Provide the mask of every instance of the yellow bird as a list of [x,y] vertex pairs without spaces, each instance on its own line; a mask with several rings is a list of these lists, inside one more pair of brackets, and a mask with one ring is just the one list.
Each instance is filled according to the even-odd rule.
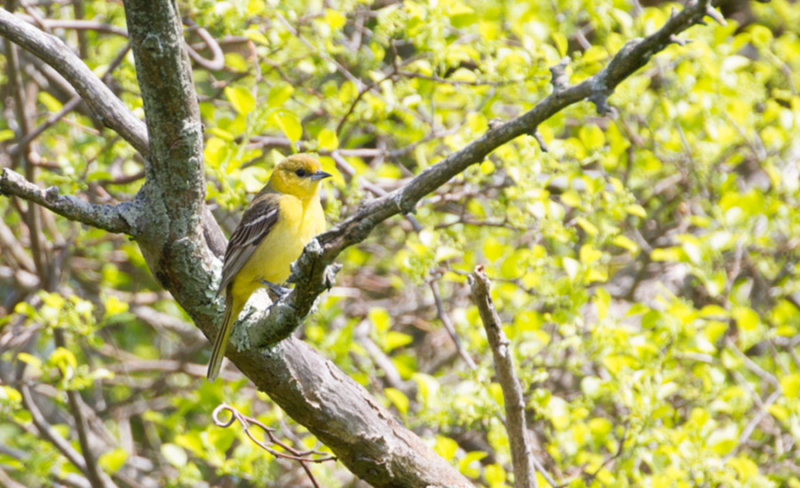
[[321,165],[317,159],[305,154],[297,154],[286,158],[277,165],[265,187],[258,193],[244,213],[227,246],[218,294],[226,290],[225,315],[213,346],[207,376],[212,382],[218,375],[226,347],[235,322],[252,293],[264,284],[275,285],[283,283],[290,276],[290,266],[300,255],[304,247],[311,239],[325,230],[325,218],[319,197],[320,181],[332,175],[321,170]]

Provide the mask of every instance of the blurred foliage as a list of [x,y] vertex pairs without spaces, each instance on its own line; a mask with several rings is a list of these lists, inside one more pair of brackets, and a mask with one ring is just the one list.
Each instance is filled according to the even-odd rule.
[[[696,26],[680,37],[692,42],[671,46],[619,87],[610,99],[614,115],[600,118],[588,101],[568,108],[539,128],[547,152],[528,135],[502,147],[424,200],[414,216],[422,230],[397,217],[342,256],[338,283],[306,323],[303,337],[378,397],[446,459],[481,486],[511,486],[509,444],[499,416],[503,401],[476,308],[470,300],[466,277],[479,263],[486,266],[524,388],[538,461],[560,486],[739,487],[800,487],[800,97],[800,4],[787,0],[768,3],[727,2],[728,25]],[[194,74],[206,136],[207,194],[223,227],[232,229],[249,194],[261,187],[275,161],[297,149],[319,153],[326,169],[337,173],[324,201],[332,222],[349,213],[377,190],[392,190],[426,167],[481,135],[491,123],[520,115],[551,91],[549,67],[568,55],[571,83],[595,74],[627,40],[653,32],[666,21],[675,5],[623,1],[363,0],[199,0],[179,5],[186,18],[205,28],[225,52],[225,69],[212,72],[197,64]],[[324,448],[243,379],[208,384],[203,377],[209,346],[152,278],[134,242],[2,198],[0,232],[0,470],[26,486],[58,485],[77,469],[33,424],[33,415],[43,415],[55,433],[78,447],[67,391],[77,390],[89,410],[101,468],[127,486],[213,486],[226,476],[237,486],[300,486],[308,482],[298,464],[270,457],[235,431],[213,425],[209,413],[223,400],[281,432],[294,447]],[[9,153],[2,161],[45,185],[99,204],[131,200],[143,180],[143,162],[128,145],[98,125],[81,105],[42,133],[24,157]],[[13,73],[4,50],[0,86],[5,105],[0,120],[0,144],[5,152],[18,143],[21,125],[9,79],[22,76],[26,118],[34,128],[63,107],[70,95],[38,64],[22,53],[20,73]],[[82,32],[58,27],[51,31],[84,52],[89,67],[102,76],[126,45],[126,38],[95,29]],[[107,80],[134,112],[143,115],[130,52]],[[83,0],[83,18],[124,28],[124,13],[119,3]],[[435,306],[432,282],[437,282],[445,312],[477,367],[471,371],[459,356]],[[356,483],[341,465],[327,463],[310,468],[323,486],[352,486]],[[73,19],[77,11],[66,4],[30,2],[27,7],[50,19]],[[211,53],[193,27],[187,27],[186,40],[203,57]],[[55,328],[65,333],[66,344],[58,346]]]

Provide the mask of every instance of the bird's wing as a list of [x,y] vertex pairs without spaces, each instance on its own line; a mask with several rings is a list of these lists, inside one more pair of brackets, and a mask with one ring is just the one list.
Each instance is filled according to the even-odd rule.
[[280,206],[278,193],[264,193],[258,195],[245,212],[240,222],[230,238],[225,255],[221,282],[217,293],[218,295],[230,284],[234,277],[242,268],[252,255],[254,251],[275,225],[278,220]]

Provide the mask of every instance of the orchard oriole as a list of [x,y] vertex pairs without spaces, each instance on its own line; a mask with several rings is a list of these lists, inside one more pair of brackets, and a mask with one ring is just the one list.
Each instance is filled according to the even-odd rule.
[[225,315],[213,346],[207,377],[213,381],[218,375],[226,347],[236,319],[253,292],[266,283],[277,285],[284,282],[290,276],[290,266],[300,255],[305,245],[314,237],[325,229],[325,218],[319,197],[320,181],[332,175],[321,170],[321,165],[317,159],[305,154],[297,154],[286,158],[277,165],[264,188],[258,193],[244,213],[240,222],[232,234],[225,253],[222,277],[217,294],[225,290]]

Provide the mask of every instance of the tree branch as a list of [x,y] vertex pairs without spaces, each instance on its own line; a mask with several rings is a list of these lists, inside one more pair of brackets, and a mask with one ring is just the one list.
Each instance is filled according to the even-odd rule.
[[473,300],[477,306],[493,355],[498,380],[502,390],[505,403],[506,421],[506,428],[509,437],[516,488],[536,488],[537,484],[532,452],[528,438],[525,414],[525,404],[520,383],[514,369],[512,353],[509,348],[510,342],[503,332],[500,318],[494,306],[490,293],[490,283],[483,266],[478,266],[469,277]]
[[0,35],[19,45],[54,68],[66,79],[67,79],[91,108],[99,121],[119,134],[143,155],[148,155],[148,144],[145,126],[114,94],[59,38],[44,32],[4,9],[0,8]]
[[[68,441],[59,435],[50,425],[35,402],[31,391],[29,385],[22,385],[20,391],[22,402],[25,407],[31,414],[32,421],[41,435],[55,447],[79,470],[88,477],[88,468],[84,459],[77,451],[75,451]],[[92,484],[93,488],[113,488],[116,486],[105,473],[98,473],[98,480],[99,486]]]
[[248,351],[234,351],[229,355],[245,375],[250,379],[297,422],[305,426],[322,442],[329,447],[343,464],[365,481],[376,487],[428,487],[457,488],[473,486],[460,473],[432,451],[418,436],[398,423],[392,414],[376,403],[366,390],[329,361],[323,358],[303,341],[291,337],[259,354]]
[[[410,466],[405,462],[420,462],[418,458],[397,456],[385,457],[386,451],[375,445],[376,435],[390,418],[383,411],[373,412],[377,424],[371,425],[361,417],[365,405],[374,405],[370,397],[355,388],[352,394],[358,394],[361,401],[344,404],[354,410],[340,409],[339,401],[347,399],[343,389],[330,390],[331,379],[327,371],[341,373],[324,363],[302,369],[302,375],[295,372],[300,362],[321,360],[300,342],[288,337],[308,314],[319,294],[330,287],[336,268],[331,265],[342,250],[365,239],[379,223],[397,214],[412,212],[419,200],[473,164],[479,163],[494,149],[524,134],[535,134],[539,125],[566,107],[584,99],[593,101],[600,112],[607,110],[605,101],[616,86],[646,63],[656,53],[675,41],[674,35],[702,21],[711,3],[706,0],[692,4],[668,20],[662,28],[649,37],[628,42],[599,73],[576,85],[556,84],[553,92],[528,112],[517,118],[489,130],[467,146],[426,169],[404,186],[382,197],[364,203],[356,213],[310,243],[295,264],[292,275],[295,287],[289,294],[276,302],[267,313],[258,313],[244,324],[246,332],[238,347],[228,347],[228,355],[241,370],[285,410],[329,446],[349,468],[369,482],[383,477],[363,477],[364,463],[368,460],[388,470],[393,468],[384,464],[388,458],[397,463],[394,470]],[[357,417],[365,428],[353,433],[347,420]],[[345,439],[332,434],[343,431],[352,432],[353,438]],[[357,459],[352,458],[354,450],[365,454]],[[219,311],[214,316],[205,320],[218,320]],[[264,350],[256,347],[277,344]],[[323,396],[313,392],[327,392]]]
[[675,42],[675,35],[702,21],[713,4],[710,0],[695,1],[673,16],[657,31],[650,36],[629,41],[613,56],[608,65],[595,75],[576,85],[571,85],[558,71],[554,72],[553,92],[525,114],[488,130],[476,140],[423,171],[404,186],[382,197],[364,203],[357,212],[311,242],[294,265],[293,278],[296,285],[292,292],[278,301],[273,307],[268,317],[260,319],[257,325],[250,327],[249,343],[256,345],[268,345],[289,336],[310,311],[317,296],[329,288],[332,278],[328,268],[344,249],[365,239],[378,224],[398,213],[411,213],[420,200],[472,165],[479,163],[496,148],[518,137],[526,134],[534,136],[539,125],[568,106],[583,100],[592,100],[600,113],[608,112],[607,98],[619,84],[648,62],[653,55]]
[[[209,338],[215,335],[222,308],[214,289],[220,266],[219,253],[210,251],[198,224],[206,213],[203,202],[202,137],[189,67],[180,34],[180,18],[173,2],[125,0],[125,8],[151,140],[139,139],[137,149],[150,155],[146,183],[137,198],[139,225],[131,224],[144,232],[136,238],[152,271]],[[364,389],[305,344],[291,337],[267,349],[229,349],[229,356],[254,384],[333,450],[337,457],[353,472],[375,486],[470,486],[468,481],[374,401]],[[603,71],[577,85],[559,87],[527,113],[488,131],[468,146],[421,172],[409,184],[387,195],[367,202],[352,216],[308,245],[295,267],[296,288],[273,307],[267,319],[249,320],[251,345],[268,344],[288,336],[308,313],[316,297],[330,285],[332,278],[331,264],[342,250],[363,240],[379,223],[397,214],[412,212],[418,201],[470,166],[483,160],[491,151],[521,135],[534,133],[537,126],[565,107],[584,99],[592,99],[601,111],[605,99],[621,81],[645,64],[654,53],[670,44],[672,36],[702,19],[708,5],[708,1],[689,5],[652,36],[626,44]],[[18,41],[8,34],[16,19],[5,11],[0,11],[0,35],[8,36],[31,51],[64,49],[63,43],[27,25],[34,33],[17,33]],[[23,37],[44,36],[48,43],[41,46]],[[70,70],[61,74],[74,83],[79,78]],[[55,66],[60,60],[44,59]],[[107,101],[109,96],[100,96],[96,100]]]
[[[93,488],[102,488],[106,486],[114,486],[110,479],[105,476],[97,462],[97,457],[90,441],[89,432],[89,427],[83,410],[79,392],[76,390],[67,390],[68,405],[74,421],[74,426],[77,433],[82,455],[85,461],[86,470],[85,473]],[[63,329],[56,329],[54,332],[54,341],[57,347],[66,349],[66,343],[65,334]]]
[[60,215],[72,220],[113,232],[131,234],[133,230],[126,219],[126,210],[130,204],[122,203],[117,205],[99,204],[92,204],[70,195],[60,195],[58,188],[54,186],[47,189],[43,189],[28,181],[21,175],[10,169],[3,168],[0,173],[0,195],[13,195],[38,204]]

